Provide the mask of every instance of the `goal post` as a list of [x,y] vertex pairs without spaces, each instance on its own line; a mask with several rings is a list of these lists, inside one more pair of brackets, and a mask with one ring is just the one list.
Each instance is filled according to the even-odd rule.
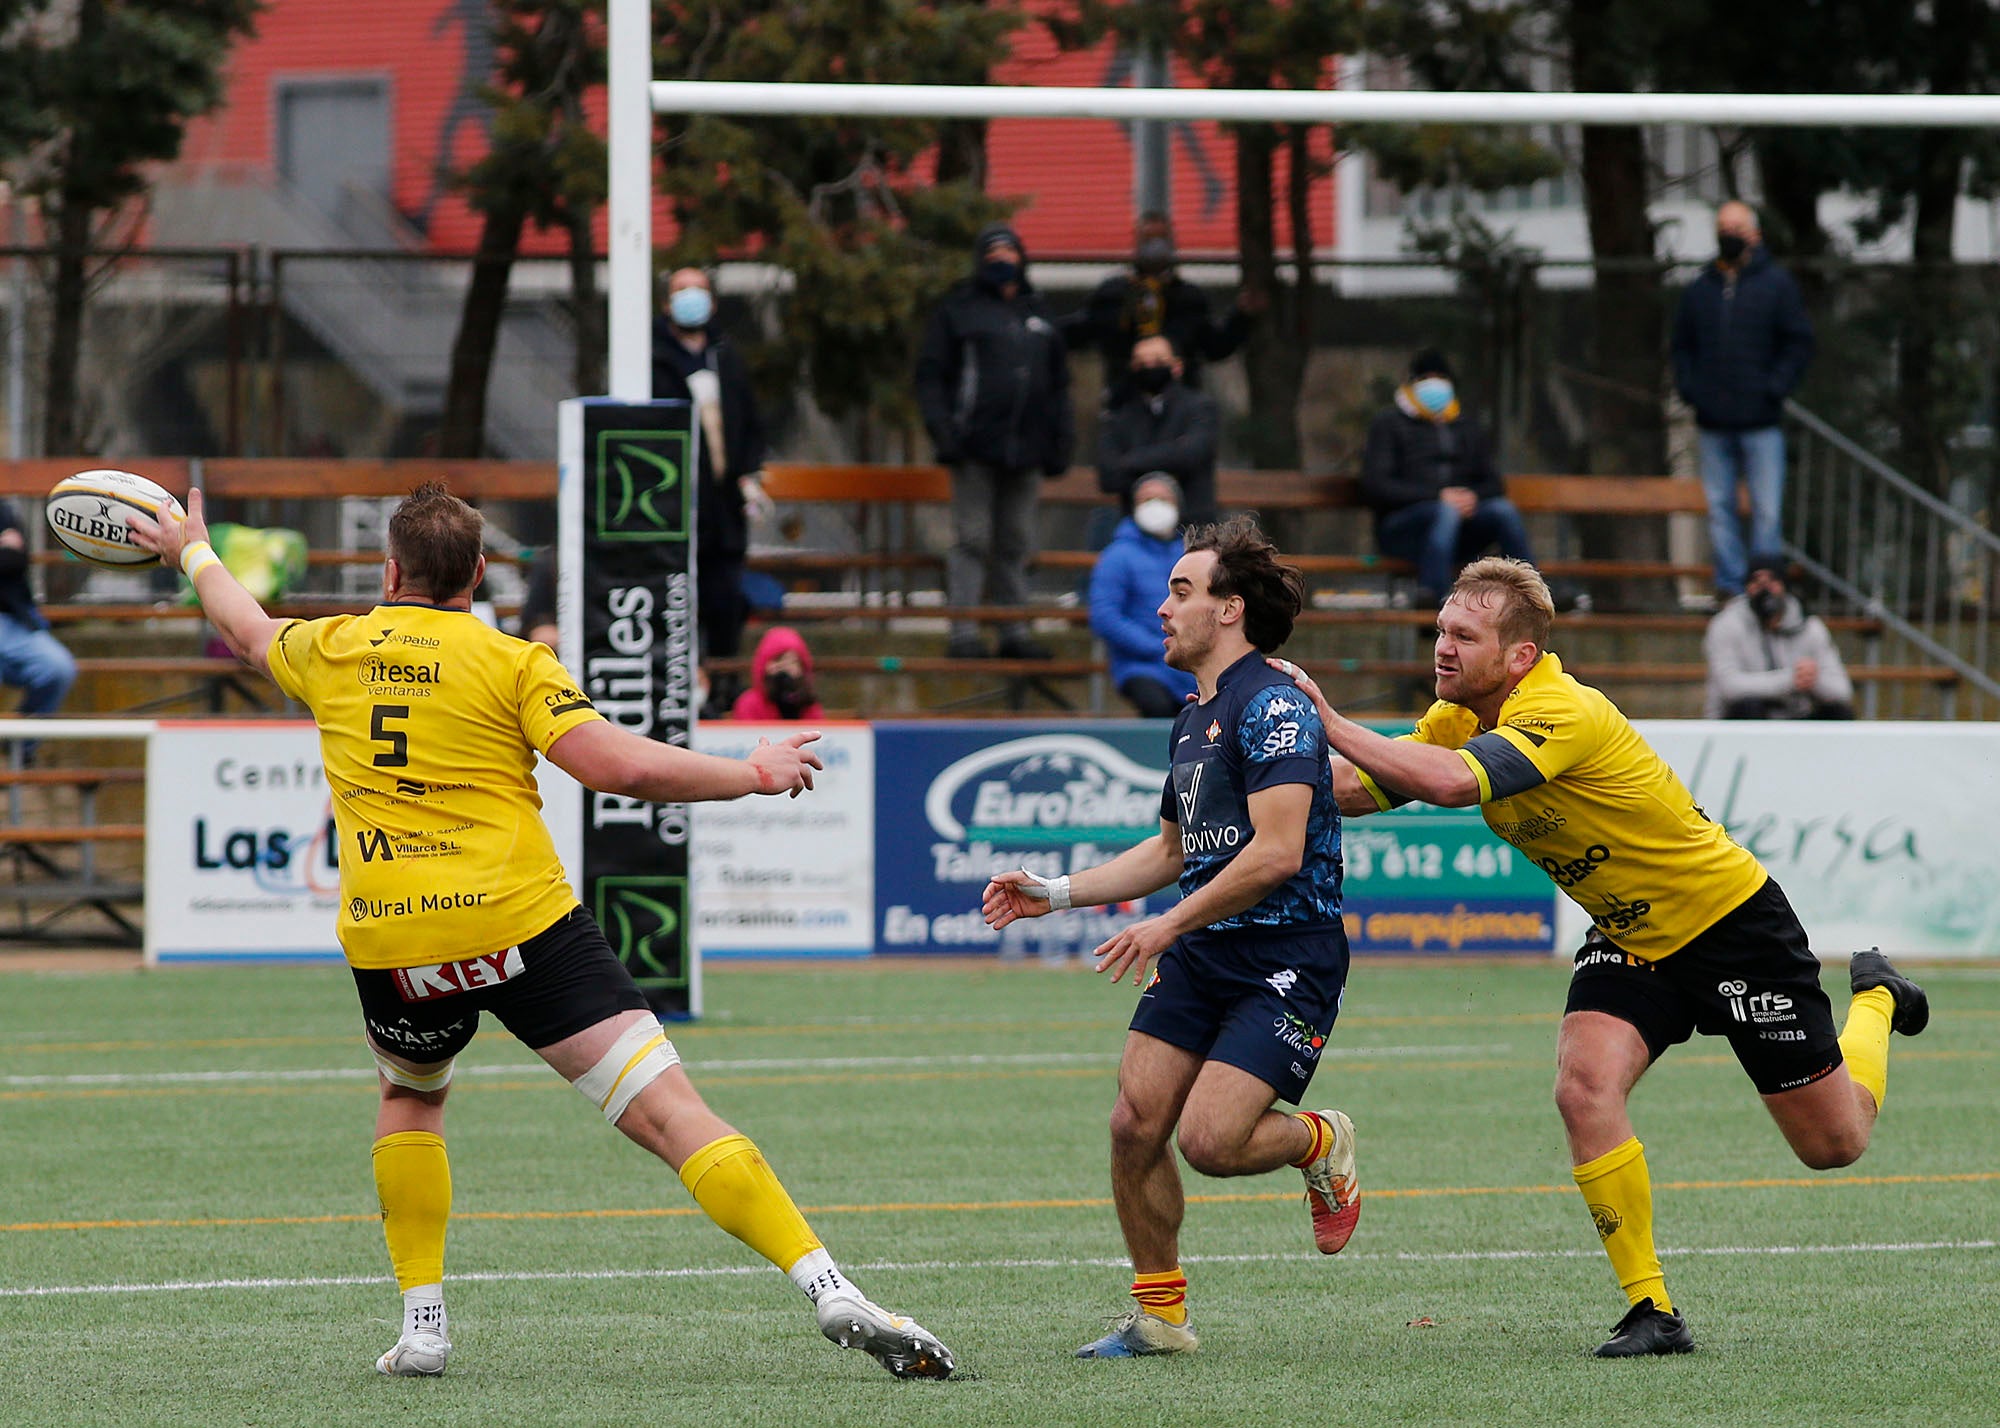
[[660,113],[921,118],[1045,118],[1303,123],[1432,123],[1522,125],[1730,125],[1766,127],[1992,127],[2000,124],[2000,95],[1885,95],[1387,91],[1362,89],[1264,90],[954,86],[656,80],[651,75],[651,0],[609,0],[609,393],[625,401],[650,396],[653,117]]

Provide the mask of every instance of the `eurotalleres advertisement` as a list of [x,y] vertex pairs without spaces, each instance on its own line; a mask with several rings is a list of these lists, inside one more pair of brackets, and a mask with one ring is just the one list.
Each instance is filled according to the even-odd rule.
[[[1022,866],[1048,877],[1095,866],[1160,831],[1160,792],[1166,778],[1168,724],[1142,721],[996,725],[984,721],[920,726],[884,725],[877,728],[877,951],[888,952],[998,952],[1054,958],[1085,954],[1123,927],[1172,903],[1172,889],[1144,900],[1019,922],[1000,935],[985,927],[979,911],[981,891],[993,873]],[[1343,825],[1346,877],[1343,903],[1350,941],[1356,951],[1436,953],[1552,950],[1554,893],[1539,868],[1488,832],[1476,810],[1412,806]]]

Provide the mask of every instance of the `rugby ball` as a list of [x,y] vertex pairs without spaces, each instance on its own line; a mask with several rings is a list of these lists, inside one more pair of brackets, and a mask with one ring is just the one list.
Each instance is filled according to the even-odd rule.
[[53,487],[45,506],[45,517],[53,535],[65,548],[82,559],[108,567],[129,568],[158,563],[158,555],[135,543],[125,517],[136,513],[157,521],[168,518],[185,519],[185,509],[167,490],[147,478],[115,469],[88,470],[66,478]]

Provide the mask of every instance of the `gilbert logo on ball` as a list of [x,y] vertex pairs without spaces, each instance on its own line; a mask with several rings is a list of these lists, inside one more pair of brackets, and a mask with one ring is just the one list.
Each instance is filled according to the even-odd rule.
[[157,563],[158,556],[134,543],[126,518],[131,514],[143,515],[153,520],[185,518],[181,504],[164,488],[142,476],[109,468],[82,472],[64,479],[52,489],[44,511],[53,536],[68,550],[82,559],[105,566],[127,568]]

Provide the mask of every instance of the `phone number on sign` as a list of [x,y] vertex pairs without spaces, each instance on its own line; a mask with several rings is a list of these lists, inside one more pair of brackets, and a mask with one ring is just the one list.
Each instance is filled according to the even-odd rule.
[[1462,844],[1451,850],[1437,843],[1403,843],[1395,838],[1351,838],[1342,849],[1346,876],[1359,881],[1378,877],[1389,880],[1436,881],[1450,874],[1469,879],[1492,879],[1509,877],[1513,869],[1514,849],[1497,843]]

